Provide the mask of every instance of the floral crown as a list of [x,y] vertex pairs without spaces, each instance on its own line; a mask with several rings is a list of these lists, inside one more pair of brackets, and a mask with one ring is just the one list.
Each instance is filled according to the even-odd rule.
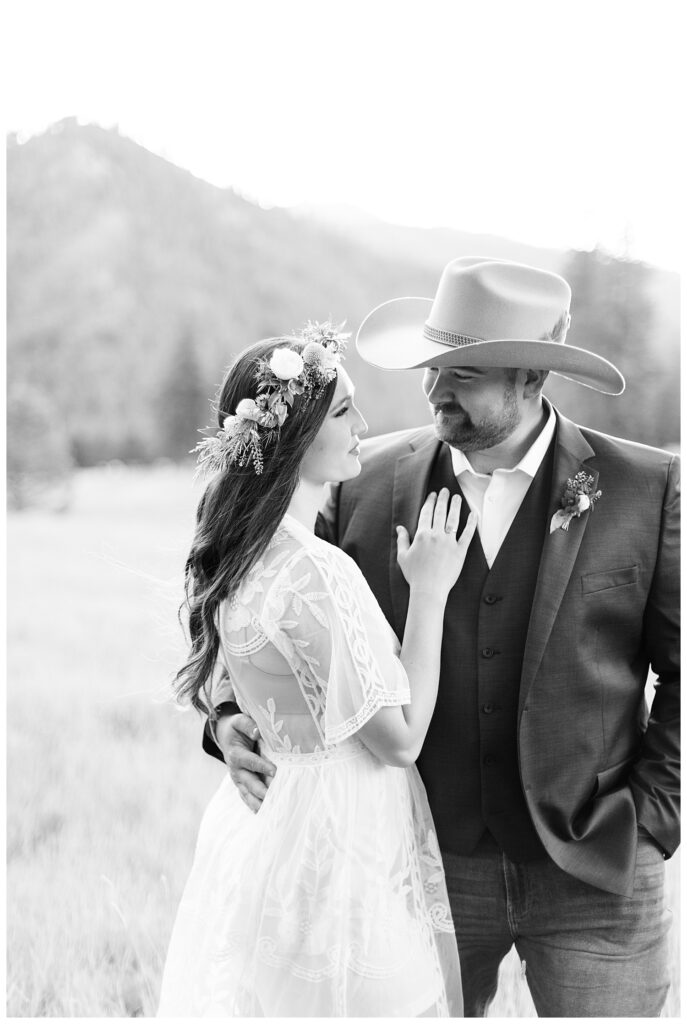
[[[306,403],[321,397],[327,386],[337,376],[337,368],[350,335],[342,333],[328,322],[321,323],[309,321],[304,329],[292,338],[284,337],[285,346],[274,350],[269,360],[261,359],[256,369],[257,399],[245,398],[238,402],[234,415],[226,416],[215,436],[202,439],[192,451],[198,455],[198,473],[222,472],[232,465],[244,468],[252,462],[256,475],[263,472],[265,446],[273,441],[288,416],[297,394]],[[287,346],[293,341],[305,343],[301,353]]]

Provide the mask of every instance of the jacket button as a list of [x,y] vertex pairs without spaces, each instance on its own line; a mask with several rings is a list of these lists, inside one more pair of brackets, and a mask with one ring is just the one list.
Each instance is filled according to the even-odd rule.
[[490,766],[495,763],[495,757],[491,755],[486,755],[483,760],[484,765],[489,766]]
[[488,702],[482,706],[482,712],[486,714],[491,714],[495,709],[494,703]]
[[496,603],[496,602],[500,600],[500,596],[490,593],[485,595],[483,599],[485,604],[492,605]]
[[481,656],[487,659],[491,658],[497,653],[496,650],[490,647],[486,647],[481,650]]

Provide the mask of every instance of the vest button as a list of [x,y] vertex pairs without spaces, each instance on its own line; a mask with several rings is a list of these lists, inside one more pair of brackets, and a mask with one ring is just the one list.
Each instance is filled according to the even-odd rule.
[[480,652],[482,657],[488,659],[492,658],[496,654],[496,650],[490,647],[485,647]]
[[493,765],[495,762],[495,757],[491,755],[486,755],[483,760],[484,765],[489,766]]
[[495,705],[490,702],[486,702],[482,707],[482,712],[486,714],[491,714],[495,709]]
[[484,603],[491,605],[495,604],[496,602],[500,600],[499,596],[491,593],[484,595]]

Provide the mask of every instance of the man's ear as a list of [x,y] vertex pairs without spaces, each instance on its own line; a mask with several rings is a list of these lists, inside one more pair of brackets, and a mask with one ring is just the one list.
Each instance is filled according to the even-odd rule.
[[540,394],[545,381],[548,375],[549,371],[545,370],[531,369],[527,369],[523,388],[523,398],[530,398],[536,397]]

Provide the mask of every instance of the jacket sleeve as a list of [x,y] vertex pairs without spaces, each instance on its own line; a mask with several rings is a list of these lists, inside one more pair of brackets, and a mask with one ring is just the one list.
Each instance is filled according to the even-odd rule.
[[[222,715],[240,713],[240,708],[234,699],[233,687],[220,647],[212,676],[207,687],[207,703],[214,708],[222,705]],[[224,758],[215,741],[209,719],[207,719],[203,730],[202,743],[203,750],[210,755],[224,762]]]
[[317,516],[315,532],[318,537],[334,545],[338,545],[339,535],[339,504],[340,484],[327,484],[325,500]]
[[679,844],[680,771],[679,766],[680,717],[680,640],[679,523],[679,460],[676,455],[670,463],[664,499],[658,555],[644,620],[644,637],[653,670],[657,677],[648,725],[643,738],[640,755],[629,777],[635,803],[639,825],[646,829],[669,857]]

